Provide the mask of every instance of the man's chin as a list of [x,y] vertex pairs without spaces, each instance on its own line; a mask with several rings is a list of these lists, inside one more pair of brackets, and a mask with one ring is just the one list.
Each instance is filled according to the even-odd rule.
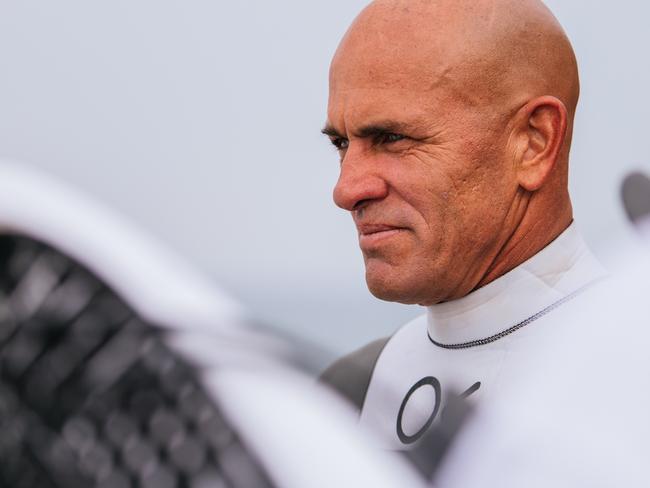
[[[417,281],[412,278],[413,273],[406,269],[398,269],[385,263],[370,263],[366,262],[366,280],[367,286],[372,295],[383,301],[399,303],[407,305],[417,305],[430,306],[445,300],[436,294],[436,290],[425,287],[421,281]],[[405,277],[412,277],[406,280]]]
[[381,300],[389,302],[402,303],[400,304],[411,305],[418,304],[419,300],[412,295],[414,295],[413,290],[409,287],[397,282],[397,280],[393,280],[388,277],[380,277],[372,276],[367,273],[366,276],[366,281],[368,288],[372,295]]

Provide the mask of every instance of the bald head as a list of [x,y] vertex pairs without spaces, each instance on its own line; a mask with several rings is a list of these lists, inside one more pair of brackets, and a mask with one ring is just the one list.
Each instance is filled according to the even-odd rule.
[[446,89],[465,102],[479,106],[488,104],[511,109],[537,96],[553,95],[564,103],[570,114],[574,113],[579,94],[578,70],[573,50],[561,26],[543,3],[537,0],[375,0],[359,15],[342,41],[332,64],[333,83],[342,78],[350,60],[365,65],[368,71],[376,71],[395,80],[410,78],[427,86]]
[[[550,11],[538,0],[375,0],[358,16],[341,42],[331,66],[327,133],[338,148],[342,157],[341,176],[333,194],[338,205],[351,211],[359,229],[370,289],[382,298],[410,303],[434,303],[462,296],[507,272],[543,248],[569,225],[573,217],[568,192],[568,161],[574,115],[580,93],[576,58],[564,31]],[[364,243],[364,228],[387,221],[390,227],[412,230],[391,240]],[[401,284],[404,275],[417,277]],[[413,181],[408,181],[409,168],[413,170]],[[414,222],[420,218],[423,231]]]

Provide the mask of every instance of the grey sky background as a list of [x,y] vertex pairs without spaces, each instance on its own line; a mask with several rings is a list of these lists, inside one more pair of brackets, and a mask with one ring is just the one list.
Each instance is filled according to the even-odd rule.
[[[223,286],[261,318],[341,353],[390,332],[421,309],[378,302],[365,290],[362,262],[351,219],[332,204],[331,191],[338,173],[338,157],[319,132],[326,116],[328,62],[347,26],[366,1],[330,0],[326,2],[245,0],[227,2],[202,0],[20,1],[0,0],[0,157],[9,157],[45,169],[76,185],[124,213],[208,271]],[[572,190],[577,221],[592,248],[605,259],[608,242],[619,235],[630,239],[618,197],[620,180],[629,169],[650,169],[648,150],[650,65],[648,60],[650,4],[641,0],[555,0],[547,2],[565,27],[574,44],[581,67],[583,94],[577,122],[572,161]]]

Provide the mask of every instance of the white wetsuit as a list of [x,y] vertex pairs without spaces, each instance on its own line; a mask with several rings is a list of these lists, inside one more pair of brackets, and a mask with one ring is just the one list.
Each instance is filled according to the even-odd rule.
[[[490,395],[499,395],[502,388],[541,338],[552,343],[553,335],[572,325],[554,320],[554,312],[607,274],[586,246],[576,227],[573,223],[567,230],[540,252],[513,270],[487,285],[460,299],[428,307],[426,314],[408,323],[389,339],[376,360],[362,403],[360,422],[362,426],[378,434],[383,447],[390,449],[403,449],[415,443],[443,414],[450,394],[461,395],[473,402]],[[554,351],[550,347],[548,353],[552,357]]]

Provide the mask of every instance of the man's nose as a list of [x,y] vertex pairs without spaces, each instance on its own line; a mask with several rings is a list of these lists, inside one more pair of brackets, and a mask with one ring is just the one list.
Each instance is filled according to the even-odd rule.
[[375,171],[373,171],[371,165],[366,162],[349,160],[346,156],[341,166],[341,172],[333,193],[334,202],[341,208],[350,211],[358,210],[368,203],[385,198],[388,193],[388,186],[385,180]]

